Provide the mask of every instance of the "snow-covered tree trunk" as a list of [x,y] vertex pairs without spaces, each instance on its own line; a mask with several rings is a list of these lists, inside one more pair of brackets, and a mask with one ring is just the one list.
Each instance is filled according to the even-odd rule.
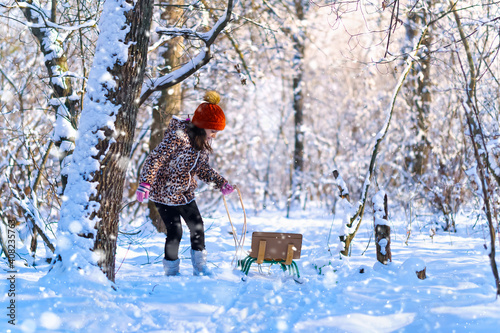
[[388,223],[388,217],[387,194],[383,191],[379,191],[372,199],[374,214],[374,223],[375,235],[376,251],[377,259],[381,264],[386,264],[392,260],[392,255],[390,245],[391,241],[390,236],[390,227]]
[[[49,23],[55,21],[55,11],[49,19],[38,0],[26,0],[26,2],[18,2],[29,24],[30,30],[38,42],[44,57],[49,79],[49,83],[53,91],[52,98],[50,102],[56,113],[56,122],[54,128],[53,139],[59,150],[59,157],[61,168],[66,166],[65,158],[70,155],[74,147],[74,143],[79,114],[77,105],[79,97],[73,94],[73,90],[71,80],[67,74],[68,70],[68,65],[61,36],[55,26]],[[63,170],[61,178],[63,192],[67,182],[67,175]],[[94,25],[93,20],[88,24]]]
[[107,0],[104,5],[99,26],[100,30],[94,61],[89,77],[72,164],[69,175],[65,201],[62,206],[58,232],[57,261],[54,265],[64,269],[82,269],[85,274],[93,275],[96,271],[95,264],[99,265],[109,280],[114,281],[115,275],[115,258],[119,219],[125,175],[134,136],[139,100],[146,62],[153,5],[153,0]]
[[350,237],[356,233],[351,232],[352,222],[351,223],[352,217],[357,215],[352,204],[350,202],[349,195],[349,191],[345,182],[337,170],[332,171],[339,193],[340,200],[337,204],[337,208],[335,211],[335,218],[341,220],[341,227],[339,231],[339,241],[338,252],[345,256],[349,255],[350,244],[354,236]]
[[[54,125],[54,131],[52,140],[48,147],[46,157],[53,146],[52,141],[58,149],[59,163],[61,170],[61,187],[63,193],[67,182],[67,176],[64,169],[67,163],[66,159],[72,152],[74,147],[74,143],[79,114],[77,104],[78,97],[73,92],[72,84],[71,80],[67,74],[68,70],[68,64],[63,45],[62,39],[57,29],[50,23],[55,21],[56,14],[54,9],[49,18],[38,0],[26,0],[26,2],[17,2],[27,21],[31,32],[37,41],[45,60],[45,65],[49,78],[48,82],[52,90],[52,94],[49,104],[53,107],[56,117],[56,121]],[[39,233],[52,251],[54,249],[52,245],[28,210],[24,214],[30,223],[33,236],[31,240],[31,253],[35,254],[37,246],[37,237]],[[36,182],[30,192],[34,192],[38,182]],[[38,170],[38,174],[42,175],[42,170]]]
[[[408,103],[412,113],[412,128],[415,135],[413,143],[409,148],[410,155],[407,159],[407,163],[412,173],[417,176],[423,175],[426,171],[427,162],[431,149],[430,143],[428,139],[428,120],[432,99],[431,88],[432,90],[431,69],[431,45],[433,41],[432,34],[433,30],[429,28],[421,43],[421,47],[417,53],[417,60],[409,75],[410,77],[407,81],[407,85],[409,90]],[[433,0],[425,0],[422,7],[409,14],[409,23],[406,25],[407,39],[413,46],[415,37],[423,26],[430,20],[427,13],[431,8],[433,4]]]

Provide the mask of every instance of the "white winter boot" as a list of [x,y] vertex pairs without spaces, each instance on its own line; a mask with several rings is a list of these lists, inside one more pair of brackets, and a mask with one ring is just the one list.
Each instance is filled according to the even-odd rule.
[[191,257],[193,268],[193,275],[198,276],[202,275],[203,276],[208,276],[212,275],[211,271],[208,268],[206,264],[207,260],[207,254],[206,250],[200,251],[196,251],[191,249]]
[[173,261],[169,260],[163,259],[163,263],[165,274],[165,275],[170,276],[174,276],[179,275],[179,271],[180,259],[174,260]]

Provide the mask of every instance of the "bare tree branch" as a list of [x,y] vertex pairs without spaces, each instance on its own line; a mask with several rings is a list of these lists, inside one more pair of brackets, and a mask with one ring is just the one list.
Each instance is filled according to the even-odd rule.
[[[226,10],[219,20],[209,32],[205,33],[199,33],[184,31],[188,36],[199,38],[204,42],[205,46],[201,49],[200,53],[189,62],[184,65],[180,68],[174,71],[156,79],[152,79],[143,86],[143,90],[139,102],[139,106],[143,104],[151,94],[157,91],[169,88],[185,80],[209,62],[212,57],[210,49],[215,40],[224,29],[230,21],[233,8],[233,0],[228,0]],[[176,29],[169,29],[171,34]]]
[[[341,241],[344,245],[341,253],[346,256],[349,254],[349,247],[358,230],[362,220],[367,199],[368,192],[375,169],[376,159],[382,142],[387,134],[391,121],[396,100],[399,92],[402,87],[405,80],[412,67],[415,60],[417,52],[427,32],[429,26],[427,24],[422,31],[418,41],[415,46],[413,51],[407,59],[407,64],[405,69],[400,76],[393,93],[391,103],[388,108],[388,114],[385,123],[376,136],[375,142],[369,166],[362,189],[361,198],[357,207],[353,210],[353,214],[345,222],[346,224],[344,230],[348,232],[343,235],[339,235]],[[339,176],[337,171],[336,177],[334,172],[335,179]]]

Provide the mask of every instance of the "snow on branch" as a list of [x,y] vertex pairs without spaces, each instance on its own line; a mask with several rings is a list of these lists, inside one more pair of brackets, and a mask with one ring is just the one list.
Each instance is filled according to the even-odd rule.
[[380,146],[388,131],[392,117],[395,104],[398,95],[408,74],[410,71],[417,56],[418,50],[423,39],[427,32],[427,25],[423,30],[417,44],[414,49],[409,55],[407,59],[407,64],[404,70],[400,76],[392,94],[391,102],[388,108],[387,116],[384,124],[381,129],[377,134],[375,138],[375,142],[370,163],[369,168],[365,177],[365,181],[363,185],[362,197],[359,204],[358,213],[362,214],[360,211],[364,209],[366,198],[370,184],[370,180],[375,170],[375,165]]
[[[13,196],[13,202],[20,208],[21,208],[27,221],[26,228],[19,228],[17,232],[26,234],[31,233],[36,239],[36,235],[39,234],[47,246],[53,254],[55,251],[55,247],[43,230],[45,230],[47,225],[42,216],[41,215],[37,202],[39,201],[36,195],[36,190],[39,180],[38,176],[34,183],[29,196],[20,193],[18,189],[16,189],[10,181],[8,177],[4,178],[7,182],[10,191]],[[5,215],[2,208],[0,208],[0,215],[3,222],[5,222]],[[46,154],[42,165],[46,163]],[[22,238],[27,238],[24,234]],[[41,170],[39,170],[39,175],[41,174]]]
[[27,26],[29,26],[33,34],[39,42],[49,74],[50,80],[52,85],[61,89],[66,89],[66,84],[61,75],[67,70],[61,68],[59,60],[64,58],[64,51],[62,47],[62,41],[57,30],[56,30],[47,26],[50,21],[41,8],[41,4],[37,1],[32,1],[32,4],[25,2],[19,3],[19,7],[22,9],[27,21]]
[[43,23],[39,22],[35,23],[36,22],[27,22],[26,25],[30,28],[50,28],[68,31],[73,31],[89,27],[93,27],[98,23],[94,20],[88,20],[81,24],[72,26],[66,26],[58,24],[53,22],[48,18],[46,14],[41,8],[39,2],[34,2],[34,5],[27,2],[17,2],[18,7],[22,9],[28,9],[37,13],[37,16],[42,19]]
[[202,40],[206,42],[205,37],[206,39],[206,34],[201,34],[197,32],[194,30],[187,28],[177,28],[173,27],[175,28],[157,28],[156,31],[159,35],[164,35],[174,37],[183,37],[187,39],[198,39]]
[[28,27],[33,28],[50,28],[68,31],[74,31],[85,28],[95,27],[97,23],[95,20],[90,20],[81,24],[70,26],[66,26],[54,23],[50,21],[46,21],[42,24],[28,23]]
[[384,190],[380,190],[380,191],[376,193],[372,199],[372,200],[374,211],[373,216],[374,214],[374,224],[375,226],[382,225],[386,226],[388,223],[387,218],[388,220],[387,211],[387,195]]
[[198,33],[190,29],[183,29],[169,28],[157,30],[157,32],[164,35],[179,36],[183,36],[187,38],[197,38],[203,41],[205,45],[197,56],[177,70],[160,77],[151,79],[143,84],[142,92],[139,103],[139,106],[143,104],[150,95],[155,92],[166,89],[185,80],[209,62],[212,56],[211,55],[210,48],[214,41],[229,23],[234,5],[233,0],[228,0],[226,10],[209,32],[203,33]]
[[345,182],[338,172],[338,170],[334,170],[333,173],[334,179],[335,177],[336,184],[338,188],[340,193],[340,196],[343,200],[344,198],[348,200],[349,200],[349,191]]

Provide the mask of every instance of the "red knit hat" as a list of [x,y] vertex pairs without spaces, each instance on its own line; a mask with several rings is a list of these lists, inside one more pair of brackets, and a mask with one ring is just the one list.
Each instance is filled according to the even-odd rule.
[[223,110],[217,105],[220,101],[220,96],[217,92],[213,91],[207,91],[204,97],[205,102],[199,105],[194,114],[192,118],[192,123],[196,126],[204,129],[223,130],[226,124],[225,117]]

